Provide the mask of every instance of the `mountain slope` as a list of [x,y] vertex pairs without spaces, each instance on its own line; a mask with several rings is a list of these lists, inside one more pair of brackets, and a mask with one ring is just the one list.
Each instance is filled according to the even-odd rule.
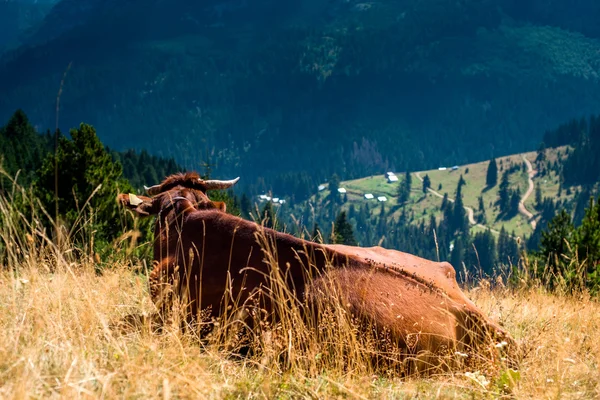
[[21,106],[41,129],[54,126],[56,92],[68,63],[73,62],[62,93],[60,119],[63,130],[84,120],[94,125],[105,143],[114,148],[142,147],[163,155],[173,155],[189,168],[198,168],[202,160],[214,163],[217,175],[240,175],[249,183],[259,176],[270,177],[288,171],[306,170],[322,179],[336,172],[346,177],[363,176],[386,168],[418,170],[445,164],[467,162],[535,147],[545,130],[570,117],[593,113],[599,108],[600,43],[588,25],[580,28],[590,36],[568,30],[571,24],[542,26],[536,20],[550,20],[537,9],[526,12],[508,1],[495,0],[454,2],[404,0],[363,3],[355,1],[311,1],[276,2],[272,0],[209,1],[201,3],[128,0],[117,2],[64,0],[55,7],[27,45],[0,60],[0,120]]
[[42,21],[46,14],[50,11],[52,6],[58,0],[4,0],[0,2],[0,55],[9,48],[17,46],[24,41],[28,31],[34,29]]
[[[398,187],[404,178],[404,173],[398,173],[399,182],[390,183],[382,174],[354,180],[342,181],[338,186],[347,190],[347,201],[342,208],[348,211],[352,206],[359,210],[365,203],[369,203],[373,220],[378,214],[381,203],[376,200],[380,196],[388,197],[385,205],[387,217],[397,219],[403,214],[410,216],[412,223],[416,225],[428,222],[433,215],[439,223],[443,217],[442,198],[446,195],[450,201],[454,200],[459,179],[464,178],[465,184],[462,188],[463,200],[472,231],[490,230],[496,235],[503,228],[517,236],[524,237],[532,234],[541,215],[541,210],[536,200],[535,190],[539,188],[538,196],[542,199],[550,198],[570,208],[580,188],[575,186],[567,190],[560,190],[559,175],[556,170],[546,166],[561,164],[569,152],[568,147],[545,150],[545,159],[542,164],[536,163],[537,152],[530,152],[502,157],[497,159],[499,175],[498,183],[503,172],[509,171],[509,190],[519,190],[522,202],[518,213],[502,214],[498,206],[499,184],[490,188],[486,186],[486,175],[489,161],[453,167],[447,167],[411,173],[412,185],[409,199],[403,208],[398,204]],[[422,182],[425,176],[429,177],[431,184],[427,194],[422,191]],[[329,193],[326,189],[318,197],[325,199],[329,198]],[[363,196],[369,192],[375,197],[369,201]],[[483,199],[484,211],[480,210],[479,197]],[[541,166],[545,172],[541,173],[537,170]],[[533,187],[530,192],[530,176]],[[316,209],[325,205],[315,205]]]

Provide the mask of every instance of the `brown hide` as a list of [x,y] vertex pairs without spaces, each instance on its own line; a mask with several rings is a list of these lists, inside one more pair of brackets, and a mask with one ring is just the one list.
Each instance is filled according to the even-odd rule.
[[[338,245],[327,245],[327,247],[342,254],[352,256],[367,263],[402,273],[420,281],[428,287],[434,287],[436,290],[440,291],[460,308],[474,314],[481,313],[477,307],[464,293],[460,288],[456,280],[456,273],[454,268],[447,262],[436,262],[428,260],[406,253],[395,250],[386,249],[379,246],[364,248],[352,246]],[[503,330],[491,321],[487,322],[500,332]]]
[[[229,299],[238,299],[241,304],[260,288],[268,286],[267,278],[272,264],[276,264],[284,276],[286,284],[295,291],[297,297],[319,303],[319,299],[326,299],[331,284],[335,285],[343,305],[355,315],[371,322],[379,330],[387,330],[397,344],[416,354],[421,351],[434,352],[459,350],[466,346],[490,345],[490,338],[512,342],[511,336],[486,317],[464,294],[457,285],[454,268],[449,264],[433,262],[408,254],[379,247],[363,248],[338,245],[322,245],[293,237],[225,213],[223,206],[211,202],[196,174],[180,174],[168,178],[156,189],[158,194],[153,197],[135,197],[134,205],[130,195],[120,195],[118,201],[142,215],[156,214],[154,257],[156,265],[150,276],[150,291],[154,302],[159,306],[168,298],[171,289],[189,305],[189,314],[194,316],[207,308],[211,317],[219,317]],[[308,265],[315,273],[313,279],[305,279]]]
[[417,331],[421,339],[426,341],[424,348],[432,350],[448,345],[447,339],[455,340],[454,347],[461,350],[470,346],[477,347],[482,340],[506,341],[514,351],[517,345],[507,332],[486,316],[478,308],[464,293],[458,285],[454,268],[448,262],[435,262],[395,250],[385,249],[379,246],[367,248],[341,245],[327,245],[327,247],[341,254],[354,257],[359,261],[376,268],[376,273],[365,273],[358,271],[335,270],[329,272],[336,280],[345,282],[340,286],[349,288],[345,291],[347,304],[356,312],[360,312],[367,316],[374,316],[373,322],[394,331],[400,338],[406,338]]

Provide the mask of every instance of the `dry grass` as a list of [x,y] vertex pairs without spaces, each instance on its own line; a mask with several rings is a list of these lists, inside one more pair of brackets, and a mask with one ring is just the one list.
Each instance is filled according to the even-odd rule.
[[[181,397],[186,398],[309,397],[313,398],[340,397],[400,398],[421,395],[425,397],[495,397],[500,393],[497,382],[499,376],[486,376],[483,384],[461,372],[431,378],[402,380],[391,375],[349,371],[342,368],[314,371],[297,366],[288,370],[282,361],[262,354],[242,359],[234,358],[215,343],[203,344],[173,328],[156,334],[147,326],[122,331],[112,325],[132,313],[146,313],[152,310],[144,281],[122,264],[98,276],[91,265],[70,265],[49,274],[41,264],[39,268],[26,267],[17,273],[4,271],[0,276],[0,398],[57,397],[112,398],[116,397],[157,398]],[[600,327],[600,305],[585,296],[551,295],[535,288],[512,292],[505,290],[491,291],[479,285],[469,295],[487,313],[502,320],[515,337],[522,339],[529,354],[521,364],[521,378],[512,392],[518,398],[597,398],[600,394],[599,373],[600,343],[595,336]],[[276,351],[276,343],[265,349],[267,355]]]
[[232,350],[235,339],[232,322],[224,319],[208,338],[200,340],[192,333],[183,333],[176,320],[159,330],[151,323],[133,323],[132,315],[151,315],[155,310],[149,299],[145,275],[132,272],[144,268],[129,265],[127,261],[116,261],[99,275],[94,260],[83,252],[74,252],[66,237],[59,248],[37,224],[31,224],[37,215],[32,206],[28,215],[20,214],[12,205],[18,198],[0,198],[0,236],[2,240],[2,262],[0,275],[0,398],[258,398],[494,398],[502,396],[522,398],[592,398],[600,396],[600,342],[594,338],[600,326],[600,305],[586,295],[548,294],[537,286],[525,282],[520,290],[507,289],[500,285],[493,291],[485,280],[469,291],[469,295],[485,313],[502,322],[517,340],[522,341],[526,354],[515,383],[508,382],[508,371],[491,362],[478,371],[457,371],[426,378],[400,378],[395,366],[375,368],[367,361],[374,351],[370,339],[363,340],[341,308],[334,305],[313,328],[302,321],[288,290],[275,284],[270,288],[278,299],[288,299],[288,308],[282,301],[277,305],[284,316],[278,325],[260,325],[251,338],[255,351],[246,357],[237,357]]

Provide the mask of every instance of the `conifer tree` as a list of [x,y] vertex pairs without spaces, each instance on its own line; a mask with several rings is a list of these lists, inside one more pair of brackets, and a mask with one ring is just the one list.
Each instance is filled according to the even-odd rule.
[[537,210],[540,210],[542,203],[542,193],[540,185],[537,185],[535,189],[535,206]]
[[260,221],[265,227],[277,230],[278,228],[278,223],[273,205],[271,201],[267,201],[262,209],[259,217]]
[[543,167],[546,160],[546,147],[544,143],[542,142],[539,147],[537,152],[536,161],[535,159],[536,167],[540,176],[542,176],[545,174],[545,170]]
[[498,200],[499,207],[502,214],[506,214],[509,210],[510,204],[509,178],[508,170],[506,170],[502,175],[502,179],[500,185],[498,195],[499,199]]
[[46,210],[54,210],[55,176],[55,161],[58,166],[58,212],[69,227],[80,217],[82,212],[87,212],[93,210],[95,215],[94,222],[100,240],[111,240],[117,237],[121,231],[120,214],[115,197],[120,192],[129,192],[133,190],[129,184],[122,176],[122,168],[120,164],[114,161],[109,153],[97,136],[93,127],[82,123],[79,128],[70,130],[72,140],[60,135],[57,155],[49,154],[45,159],[38,173],[39,178],[36,182],[36,190]]
[[[600,273],[600,265],[598,264],[600,260],[600,203],[591,197],[583,219],[580,225],[575,232],[575,237],[574,239],[577,245],[579,257],[587,259],[589,272],[593,273],[595,268],[599,268]],[[596,277],[600,285],[600,275]]]
[[518,212],[520,202],[521,198],[521,193],[519,188],[516,189],[518,190],[513,191],[510,198],[510,214],[515,216]]
[[340,194],[338,190],[339,189],[340,179],[337,174],[335,174],[330,178],[328,188],[330,192],[329,196],[330,200],[334,203],[338,203],[341,201]]
[[519,259],[519,250],[517,242],[515,239],[514,231],[512,237],[508,233],[503,225],[499,234],[497,247],[498,259],[501,264],[506,265],[516,265]]
[[458,271],[462,270],[463,266],[464,256],[464,246],[462,237],[457,237],[454,241],[454,245],[451,252],[450,257],[450,261],[452,266]]
[[459,179],[458,186],[459,187],[465,186],[466,182],[464,179],[462,174],[461,174]]
[[408,201],[410,197],[410,193],[412,182],[411,176],[409,172],[406,172],[405,177],[398,187],[398,203],[402,205],[403,205]]
[[446,193],[444,193],[441,204],[440,208],[441,210],[445,210],[447,206],[449,201],[448,200],[448,194]]
[[493,274],[493,270],[497,262],[496,257],[496,243],[494,237],[490,231],[487,230],[483,232],[479,232],[474,236],[472,245],[467,250],[467,257],[466,262],[468,267],[476,271],[480,270],[489,277]]
[[431,182],[429,177],[427,173],[423,179],[423,188],[422,186],[423,193],[427,193],[428,190],[431,186]]
[[479,196],[478,199],[478,222],[481,224],[486,224],[487,222],[486,212],[484,203],[483,196]]
[[468,235],[469,229],[468,220],[467,218],[462,196],[462,185],[459,180],[457,188],[456,197],[454,204],[453,213],[452,227],[454,231],[458,231]]
[[243,193],[240,202],[240,210],[242,218],[248,219],[250,217],[251,209],[252,208],[250,200],[246,193]]
[[387,235],[387,218],[385,212],[385,203],[382,202],[378,219],[377,232],[377,234],[380,238]]
[[555,276],[562,276],[565,270],[566,262],[563,255],[569,256],[572,248],[568,244],[573,242],[572,238],[574,233],[574,227],[572,223],[571,217],[567,211],[563,209],[549,222],[547,229],[543,231],[540,243],[540,249],[539,253],[541,257],[540,274],[547,264],[550,269],[550,284],[552,284]]
[[497,166],[496,159],[492,158],[489,163],[488,165],[486,177],[486,186],[488,187],[492,187],[496,185],[497,183],[498,168]]
[[[40,166],[45,156],[49,151],[49,143],[48,138],[37,133],[22,110],[17,110],[9,120],[6,126],[0,128],[0,160],[4,169],[9,176],[14,177],[19,170],[20,172],[18,181],[22,184],[29,184],[34,178],[35,172]],[[5,186],[9,183],[2,178],[0,179]]]
[[341,211],[334,224],[334,243],[338,244],[342,244],[355,246],[357,243],[354,237],[353,230],[351,224],[347,220],[345,211]]

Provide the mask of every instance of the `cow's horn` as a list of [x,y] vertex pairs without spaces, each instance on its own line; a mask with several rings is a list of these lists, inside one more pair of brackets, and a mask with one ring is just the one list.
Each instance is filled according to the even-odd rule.
[[160,185],[156,185],[149,187],[148,187],[144,185],[144,188],[147,193],[152,196],[153,196],[160,193]]
[[135,206],[136,207],[143,203],[143,200],[142,200],[137,196],[135,194],[129,193],[129,201],[131,206]]
[[230,188],[238,182],[240,178],[238,176],[236,179],[224,181],[220,180],[211,180],[201,181],[201,183],[205,186],[206,190],[217,190]]

